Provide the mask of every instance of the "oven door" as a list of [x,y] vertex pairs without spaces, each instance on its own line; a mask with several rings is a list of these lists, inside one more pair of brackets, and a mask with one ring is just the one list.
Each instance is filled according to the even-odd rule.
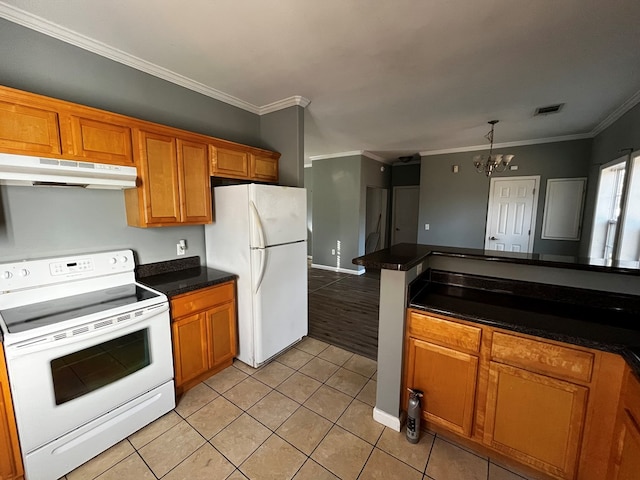
[[79,427],[173,378],[172,352],[168,303],[130,313],[132,320],[96,328],[102,322],[94,322],[85,333],[60,340],[8,346],[5,351],[21,446],[25,454]]

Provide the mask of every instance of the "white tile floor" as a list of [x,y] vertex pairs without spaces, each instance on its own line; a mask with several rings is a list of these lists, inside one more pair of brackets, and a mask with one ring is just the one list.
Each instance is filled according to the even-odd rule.
[[403,435],[372,421],[372,408],[375,402],[376,378],[376,362],[316,340],[307,338],[269,364],[256,370],[238,362],[190,390],[180,399],[175,410],[167,414],[67,475],[67,479],[126,479],[289,480],[359,479],[404,480],[520,480],[524,478],[437,436],[425,433],[417,445],[409,444]]

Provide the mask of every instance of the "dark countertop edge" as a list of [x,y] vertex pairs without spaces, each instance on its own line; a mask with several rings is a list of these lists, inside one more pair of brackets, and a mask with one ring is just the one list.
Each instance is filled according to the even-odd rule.
[[[509,252],[488,251],[477,249],[433,246],[418,244],[400,244],[353,259],[353,264],[371,268],[403,271],[407,271],[431,256],[441,256],[457,258],[463,258],[517,264],[521,264],[610,273],[626,274],[640,277],[640,268],[616,266],[605,266],[592,263],[588,263],[588,259],[583,259],[582,263],[557,260],[530,258],[525,258],[524,255],[530,255],[535,256],[540,254],[517,254]],[[407,250],[411,249],[415,250],[411,254]],[[405,246],[405,251],[400,250]]]
[[[138,282],[163,293],[170,299],[177,296],[231,281],[237,280],[238,275],[206,267],[196,267],[194,268],[175,271],[146,277],[138,278]],[[198,275],[191,278],[179,278],[178,276],[190,270],[204,272],[207,276]],[[177,278],[170,278],[175,276]],[[179,286],[175,285],[179,283]]]

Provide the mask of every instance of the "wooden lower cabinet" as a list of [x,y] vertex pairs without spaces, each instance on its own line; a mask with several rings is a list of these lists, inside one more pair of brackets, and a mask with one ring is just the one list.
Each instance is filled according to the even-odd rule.
[[573,479],[576,469],[587,404],[588,388],[507,365],[491,362],[489,366],[488,390],[486,408],[486,422],[484,428],[484,442],[491,447],[540,470],[560,478]]
[[407,383],[408,387],[421,390],[424,394],[423,401],[422,417],[425,421],[442,426],[467,437],[471,435],[474,408],[478,366],[478,357],[411,337],[408,342],[407,363]]
[[615,438],[612,448],[607,480],[638,480],[640,476],[640,382],[627,367],[626,378],[626,383],[619,407]]
[[176,391],[181,394],[212,374],[230,365],[237,352],[237,335],[235,289],[235,282],[228,282],[220,285],[199,290],[175,297],[171,300],[173,348]]
[[[606,477],[620,392],[623,381],[624,360],[618,355],[534,337],[416,309],[408,309],[405,338],[404,377],[402,404],[406,409],[408,387],[424,390],[422,417],[425,427],[452,437],[504,462],[520,464],[526,473],[537,472],[535,478],[571,480],[601,480]],[[640,479],[638,466],[640,429],[638,418],[619,416],[618,448],[613,456],[619,472],[633,472],[630,477],[612,475],[609,479]],[[640,411],[640,385],[635,403]]]
[[24,474],[13,408],[2,344],[0,344],[0,449],[0,480],[9,480],[24,479]]

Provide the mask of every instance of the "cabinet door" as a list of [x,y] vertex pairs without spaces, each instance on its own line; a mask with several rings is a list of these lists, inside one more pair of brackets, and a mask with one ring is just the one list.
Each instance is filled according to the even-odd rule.
[[277,183],[278,179],[278,159],[276,158],[251,154],[250,163],[250,178],[261,181]]
[[10,392],[3,352],[0,345],[0,446],[0,480],[7,480],[22,479],[23,471],[21,458]]
[[140,133],[141,167],[143,171],[140,175],[144,192],[144,206],[146,223],[150,225],[157,224],[178,223],[180,219],[180,204],[176,147],[176,140],[172,137],[141,131]]
[[54,111],[34,106],[29,106],[6,101],[0,101],[0,150],[7,152],[28,155],[55,154],[61,154],[60,136],[58,120],[58,114]]
[[249,153],[238,150],[233,150],[211,146],[211,175],[223,177],[249,179]]
[[209,310],[206,313],[209,323],[210,357],[210,367],[212,368],[235,357],[237,352],[237,342],[236,323],[235,302],[229,302]]
[[208,159],[208,145],[178,139],[177,143],[179,178],[181,201],[181,217],[182,223],[211,223],[212,217],[211,192]]
[[581,386],[490,361],[484,440],[486,444],[540,470],[560,478],[570,479],[574,478],[585,415],[588,389]]
[[613,468],[614,472],[611,480],[637,480],[640,476],[640,427],[629,414],[625,409],[622,423],[622,427],[619,438],[617,454]]
[[209,368],[209,360],[207,336],[208,323],[206,315],[203,312],[174,321],[172,325],[175,377],[176,388],[206,372]]
[[67,117],[62,116],[65,127],[62,131],[63,137],[71,137],[65,139],[65,145],[70,145],[69,154],[91,162],[117,164],[128,166],[133,165],[131,130],[128,126],[120,125],[105,118],[98,119],[90,118],[86,115],[78,115],[72,114]]
[[424,392],[422,404],[422,419],[444,427],[462,435],[471,436],[478,366],[478,357],[413,338],[409,338],[408,347],[407,375],[406,384],[408,388],[415,388]]

